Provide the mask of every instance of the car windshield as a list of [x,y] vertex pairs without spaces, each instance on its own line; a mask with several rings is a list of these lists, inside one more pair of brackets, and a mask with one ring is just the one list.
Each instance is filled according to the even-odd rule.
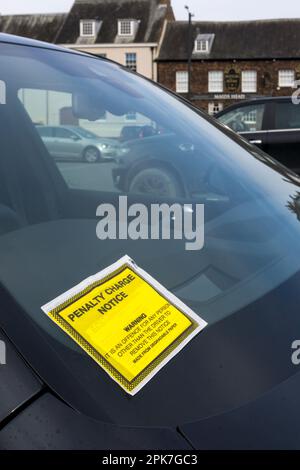
[[[122,67],[103,59],[68,52],[2,43],[0,47],[1,120],[0,195],[0,280],[5,292],[11,296],[21,313],[45,339],[43,347],[56,351],[75,376],[80,369],[80,379],[97,401],[104,386],[107,393],[111,383],[105,379],[98,381],[99,368],[40,310],[43,305],[88,277],[127,255],[209,323],[208,327],[271,292],[298,272],[300,267],[299,182],[297,177],[265,154],[173,94]],[[112,204],[116,209],[118,228],[125,225],[118,212],[119,195],[127,196],[128,204],[141,203],[148,208],[153,204],[179,204],[193,211],[196,204],[204,204],[204,245],[188,251],[185,239],[172,236],[168,239],[121,236],[101,240],[97,234],[97,209],[100,204]],[[140,131],[131,133],[131,140],[123,141],[115,153],[106,152],[105,146],[80,143],[72,139],[73,128],[83,135],[122,141],[123,130],[132,127]],[[37,129],[37,125],[60,130],[64,139],[43,139]],[[12,321],[12,316],[4,313],[4,323]],[[118,413],[118,406],[113,406],[110,414]]]

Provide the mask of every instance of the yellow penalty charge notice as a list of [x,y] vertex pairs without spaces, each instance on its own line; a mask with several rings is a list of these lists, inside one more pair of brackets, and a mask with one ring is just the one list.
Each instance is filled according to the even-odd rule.
[[135,395],[161,369],[194,337],[208,324],[147,273],[136,265],[130,257],[124,256],[114,264],[87,279],[42,307],[43,311],[89,355],[130,395]]

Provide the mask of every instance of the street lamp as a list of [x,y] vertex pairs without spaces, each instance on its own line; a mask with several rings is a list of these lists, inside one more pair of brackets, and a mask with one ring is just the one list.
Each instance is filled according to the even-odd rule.
[[185,9],[187,10],[188,14],[188,49],[187,47],[188,53],[188,97],[190,100],[191,94],[191,73],[192,53],[192,19],[195,15],[190,12],[189,6],[185,5]]

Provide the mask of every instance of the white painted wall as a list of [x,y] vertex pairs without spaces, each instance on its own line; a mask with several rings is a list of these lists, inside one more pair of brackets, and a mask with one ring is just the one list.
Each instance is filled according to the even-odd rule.
[[99,45],[91,46],[66,46],[75,49],[80,49],[81,51],[98,55],[105,54],[107,58],[117,62],[123,65],[126,65],[126,53],[137,53],[137,72],[152,80],[157,80],[156,64],[154,61],[157,49],[156,45],[151,46],[145,45],[128,44],[129,45]]

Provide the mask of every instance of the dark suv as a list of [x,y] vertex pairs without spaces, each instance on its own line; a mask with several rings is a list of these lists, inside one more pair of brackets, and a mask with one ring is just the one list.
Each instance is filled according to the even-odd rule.
[[247,101],[230,106],[215,116],[218,120],[240,134],[252,143],[256,145],[285,165],[300,174],[300,106],[293,103],[291,97],[279,97],[277,98],[264,98]]

